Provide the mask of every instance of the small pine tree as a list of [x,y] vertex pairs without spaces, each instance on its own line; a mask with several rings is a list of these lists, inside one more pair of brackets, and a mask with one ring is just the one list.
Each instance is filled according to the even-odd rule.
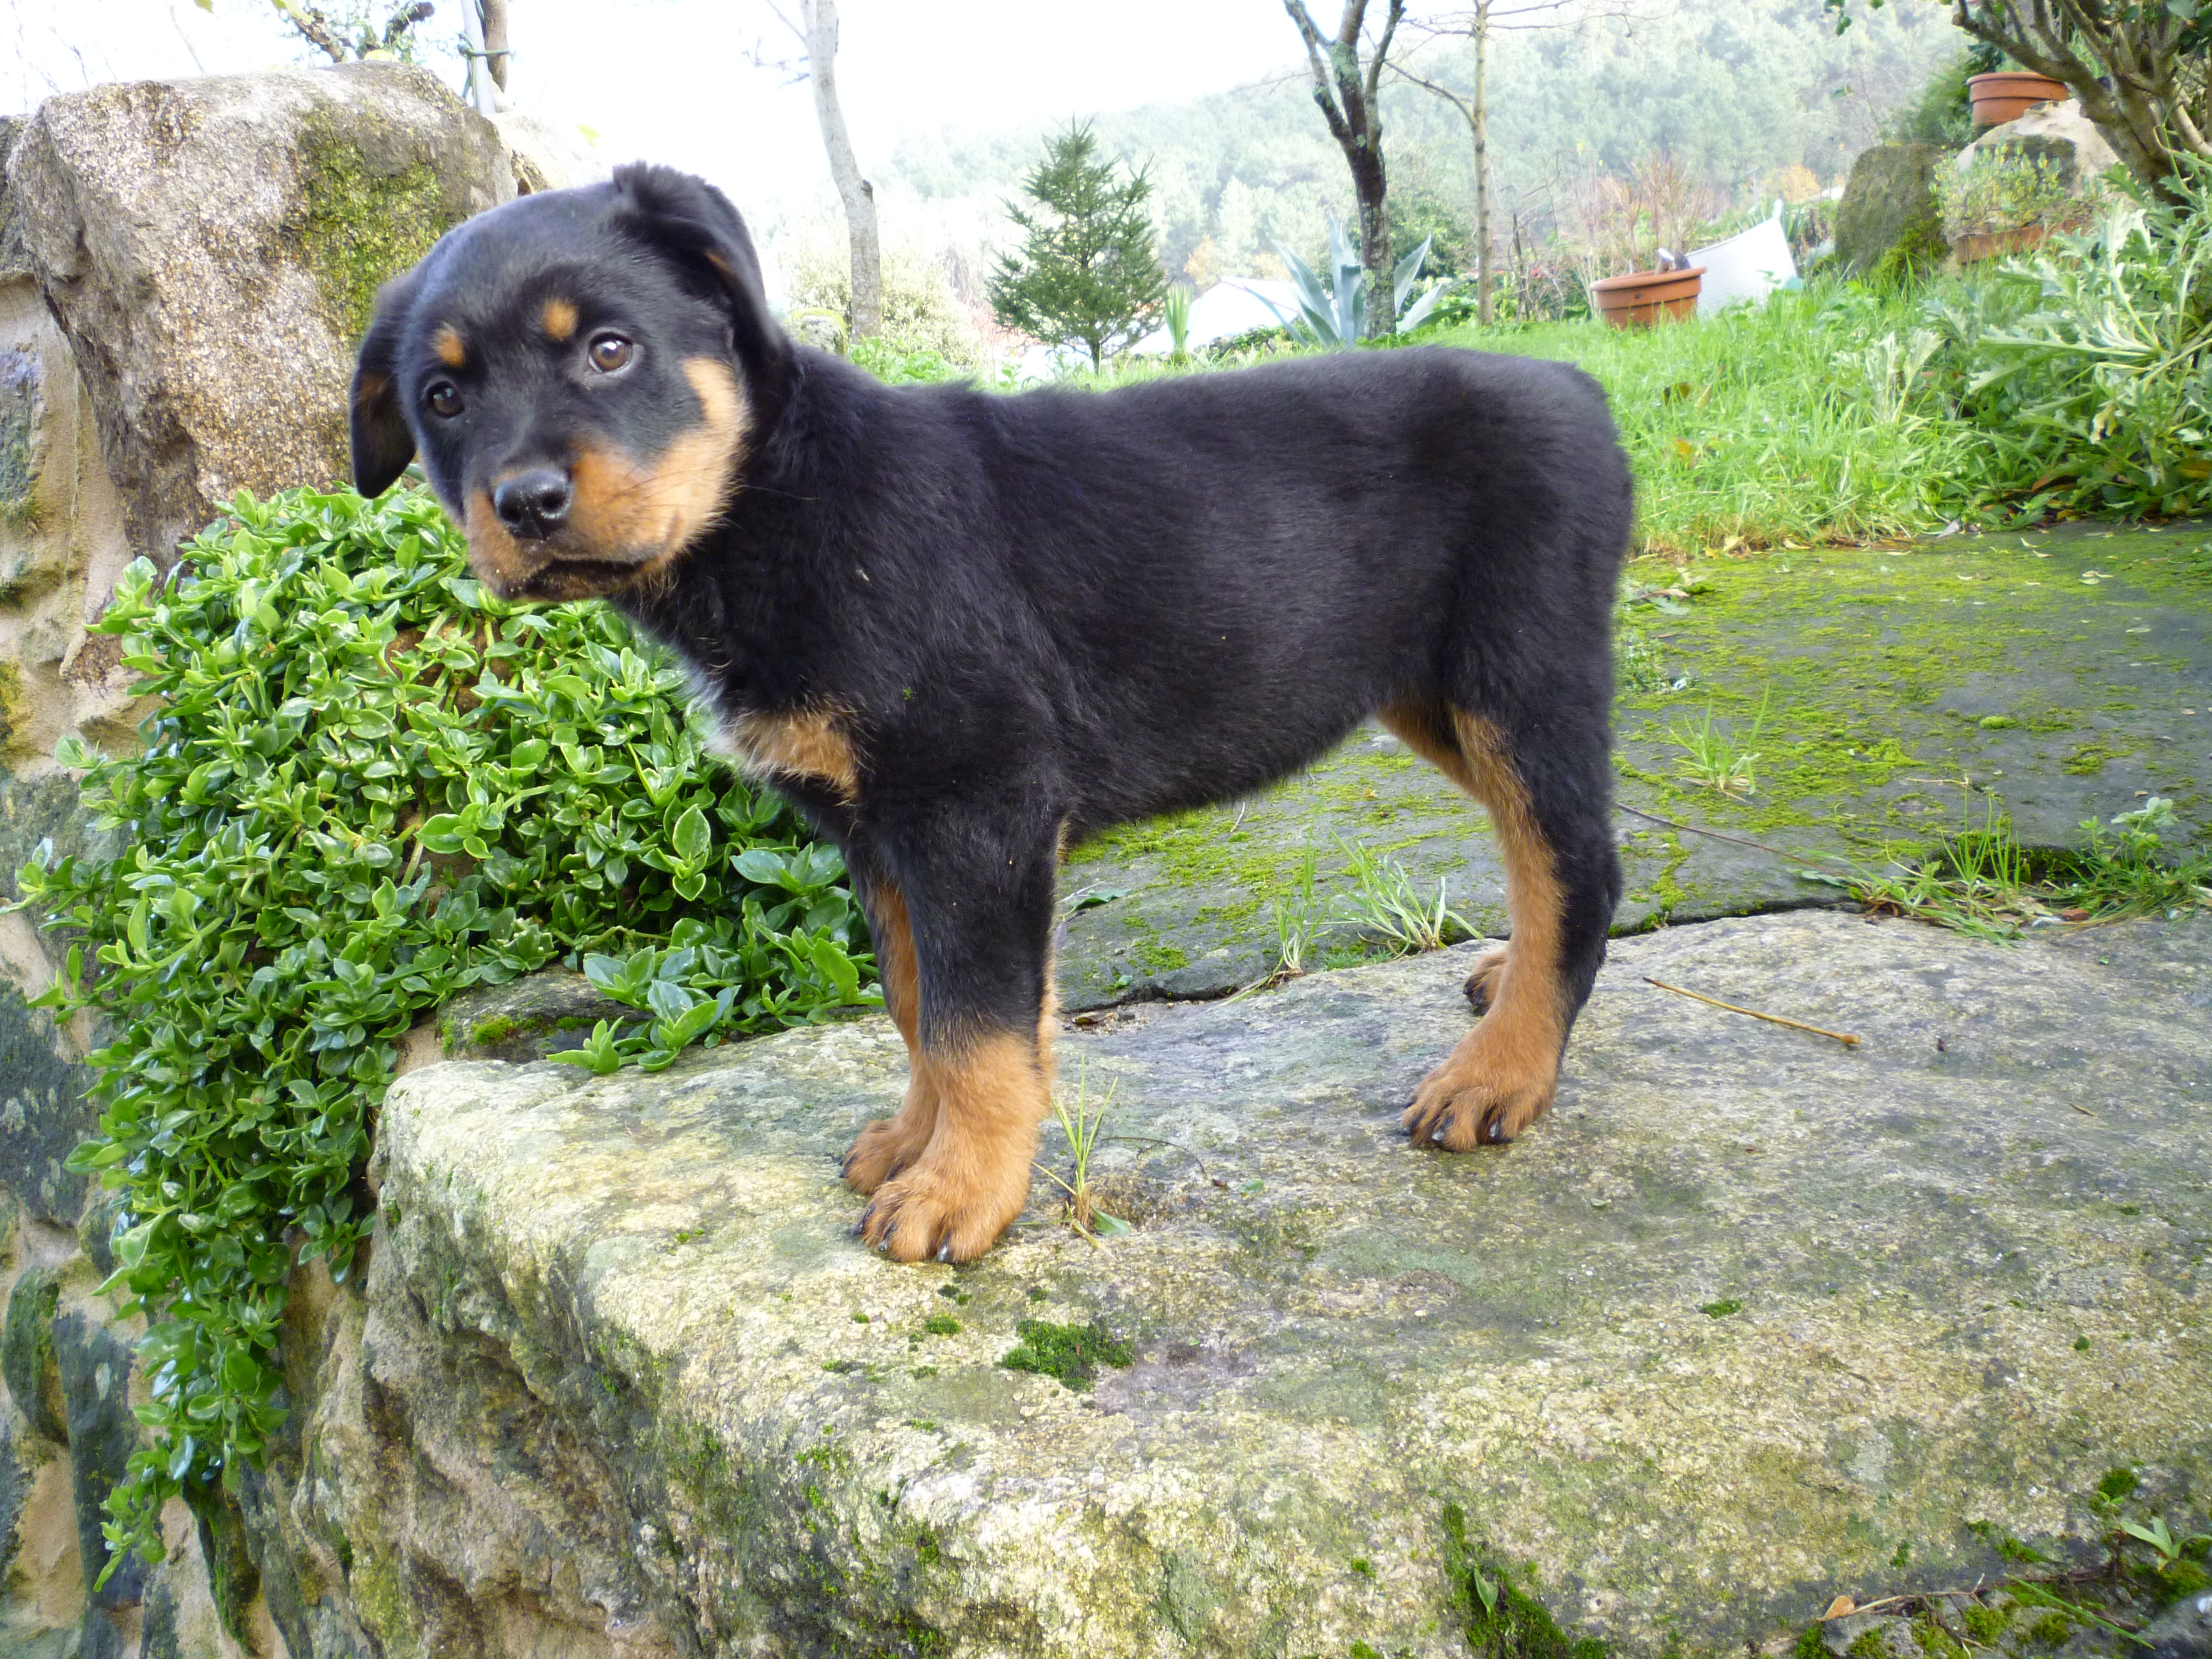
[[1008,208],[1025,239],[1021,252],[1000,258],[988,285],[994,312],[1001,324],[1056,347],[1079,344],[1088,350],[1095,370],[1109,353],[1124,348],[1155,327],[1163,312],[1167,282],[1156,260],[1154,231],[1145,206],[1152,188],[1145,169],[1118,179],[1115,163],[1096,161],[1097,143],[1085,125],[1051,142],[1044,160],[1024,182],[1024,192],[1039,209]]

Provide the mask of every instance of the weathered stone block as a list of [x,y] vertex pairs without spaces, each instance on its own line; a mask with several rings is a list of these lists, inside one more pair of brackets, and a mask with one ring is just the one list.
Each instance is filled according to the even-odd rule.
[[[2142,1471],[2145,1502],[2196,1515],[2212,1457],[2212,1295],[2200,1150],[2212,1044],[2197,1006],[2212,979],[2212,921],[2136,923],[2005,948],[1908,924],[1807,912],[1671,929],[1618,943],[1574,1043],[1556,1112],[1513,1148],[1461,1158],[1405,1146],[1396,1116],[1418,1078],[1464,1030],[1464,951],[1310,978],[1245,1001],[1168,1008],[1062,1043],[1060,1067],[1112,1112],[1094,1170],[1136,1231],[1097,1249],[1065,1229],[1047,1183],[1008,1240],[968,1267],[896,1267],[858,1244],[836,1159],[857,1127],[900,1098],[904,1050],[880,1018],[739,1044],[653,1078],[493,1064],[436,1065],[403,1078],[385,1103],[378,1156],[384,1209],[357,1358],[331,1345],[306,1437],[325,1474],[289,1486],[289,1515],[350,1541],[348,1596],[388,1656],[458,1651],[1004,1656],[1462,1652],[1471,1562],[1505,1571],[1565,1624],[1629,1654],[1776,1650],[1833,1596],[1951,1586],[2006,1570],[1987,1538],[2009,1534],[2058,1559],[2100,1559],[2106,1519],[2086,1501],[2114,1464]],[[1005,1366],[1027,1320],[1103,1328],[1131,1349],[1082,1391]],[[1857,1035],[1850,1048],[1669,996],[1644,975]]]
[[353,344],[366,324],[376,286],[415,262],[448,227],[514,194],[512,164],[495,131],[425,70],[386,63],[106,86],[47,100],[24,127],[9,167],[26,258],[81,363],[135,547],[163,562],[234,492],[331,483],[347,471],[345,414]]

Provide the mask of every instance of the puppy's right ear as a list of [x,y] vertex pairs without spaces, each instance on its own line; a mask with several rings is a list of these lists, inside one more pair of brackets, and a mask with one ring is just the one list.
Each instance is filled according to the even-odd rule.
[[401,337],[417,283],[415,273],[410,271],[380,290],[374,318],[361,347],[350,397],[350,451],[355,488],[370,500],[382,495],[396,481],[416,453],[415,440],[402,411],[398,385],[398,356]]

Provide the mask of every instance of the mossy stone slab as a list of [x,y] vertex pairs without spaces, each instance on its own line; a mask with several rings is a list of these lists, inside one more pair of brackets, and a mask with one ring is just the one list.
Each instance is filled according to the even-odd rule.
[[[904,1053],[881,1017],[741,1044],[655,1076],[451,1062],[404,1076],[386,1098],[377,1158],[384,1204],[369,1304],[422,1310],[449,1346],[514,1369],[550,1435],[605,1460],[628,1510],[589,1526],[625,1538],[658,1619],[728,1653],[932,1652],[947,1659],[1463,1653],[1467,1549],[1618,1654],[1717,1653],[1787,1638],[1830,1601],[2002,1577],[2004,1534],[2065,1561],[2096,1557],[2108,1522],[2087,1501],[2114,1466],[2142,1472],[2141,1504],[2201,1528],[2212,1456],[2212,1210],[2202,1154],[2212,1093],[2212,920],[2127,924],[2002,947],[1897,921],[1810,911],[1674,928],[1618,943],[1572,1044],[1556,1111],[1512,1147],[1461,1158],[1406,1146],[1396,1117],[1418,1079],[1468,1028],[1457,988],[1473,948],[1308,978],[1246,1000],[1139,1009],[1060,1044],[1064,1092],[1111,1107],[1095,1176],[1135,1230],[1094,1249],[1060,1223],[1047,1182],[1002,1245],[969,1267],[897,1267],[860,1245],[836,1161],[854,1131],[900,1098]],[[1103,1329],[1133,1350],[1083,1392],[1000,1365],[1030,1319]],[[474,1467],[518,1486],[471,1523],[562,1532],[563,1498],[488,1444]],[[380,1371],[386,1414],[436,1438],[484,1431]],[[1671,996],[1646,975],[1858,1036],[1850,1046]],[[1069,1173],[1056,1129],[1042,1162]]]
[[[2029,844],[2075,845],[2083,818],[2106,820],[2154,793],[2173,799],[2193,841],[2212,830],[2212,527],[2178,525],[2160,532],[2083,526],[2036,534],[1957,538],[1897,548],[1784,550],[1710,565],[1684,616],[1634,606],[1626,624],[1644,643],[1643,690],[1625,685],[1618,707],[1619,835],[1627,885],[1614,930],[1839,902],[1839,893],[1799,873],[1881,866],[1890,849],[2008,812]],[[1077,849],[1063,873],[1062,1005],[1075,1011],[1132,1000],[1218,995],[1265,977],[1278,957],[1276,908],[1294,899],[1310,836],[1324,909],[1345,891],[1343,838],[1395,857],[1428,897],[1443,880],[1452,906],[1479,934],[1505,933],[1502,871],[1484,819],[1441,776],[1379,729],[1366,727],[1314,769],[1247,802],[1115,830]],[[1709,735],[1729,755],[1752,754],[1749,793],[1724,793],[1689,776],[1692,741]],[[1672,578],[1666,566],[1632,568],[1646,586]],[[1348,928],[1327,941],[1343,957],[1358,947]]]

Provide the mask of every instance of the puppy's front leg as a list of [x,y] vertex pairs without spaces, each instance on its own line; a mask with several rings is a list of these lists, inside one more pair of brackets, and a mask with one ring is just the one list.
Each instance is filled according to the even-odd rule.
[[1022,1211],[1027,1197],[1039,1123],[1048,1107],[1048,1059],[1042,1019],[1053,912],[1055,842],[1053,833],[1010,834],[1002,824],[947,826],[895,860],[907,900],[918,980],[919,1018],[910,1095],[934,1102],[935,1112],[927,1146],[876,1188],[859,1229],[866,1242],[901,1261],[966,1261],[983,1253]]

